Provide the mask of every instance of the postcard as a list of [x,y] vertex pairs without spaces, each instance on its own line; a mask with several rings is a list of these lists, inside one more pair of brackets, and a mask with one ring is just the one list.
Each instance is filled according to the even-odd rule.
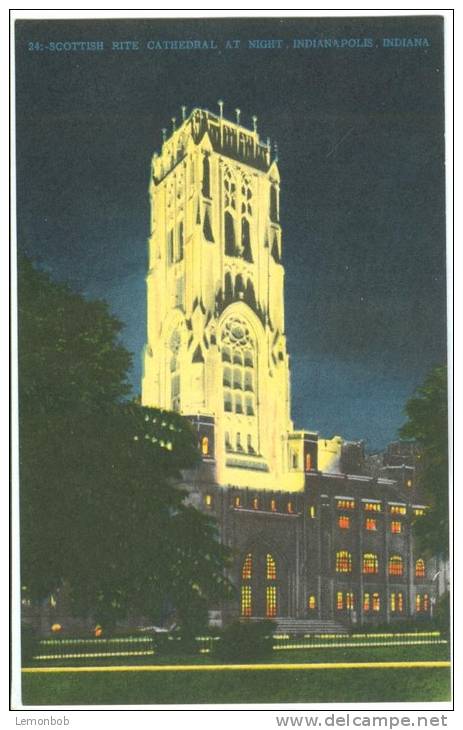
[[[21,708],[116,707],[146,708],[319,706],[346,710],[386,703],[435,703],[436,709],[451,702],[447,366],[444,65],[444,19],[438,15],[395,16],[15,19],[15,269],[17,273],[19,474],[17,512],[20,531],[16,652],[22,650],[21,683],[15,700]],[[292,723],[282,711],[277,724]]]

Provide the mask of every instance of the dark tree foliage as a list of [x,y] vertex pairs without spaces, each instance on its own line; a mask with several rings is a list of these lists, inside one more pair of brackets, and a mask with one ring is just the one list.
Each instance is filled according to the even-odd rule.
[[199,458],[196,437],[189,423],[178,414],[145,408],[123,400],[129,391],[127,375],[131,355],[117,342],[121,324],[109,314],[105,303],[87,301],[22,260],[19,266],[19,332],[21,579],[33,599],[40,600],[66,584],[76,614],[92,614],[107,626],[130,612],[158,621],[168,611],[174,611],[185,627],[204,618],[209,603],[229,595],[229,586],[223,575],[228,553],[219,543],[215,525],[209,518],[188,505],[186,490],[181,485],[181,470],[193,467]]
[[447,381],[446,369],[438,366],[428,375],[423,384],[406,405],[407,422],[400,431],[401,438],[415,438],[422,448],[420,471],[420,481],[431,508],[424,516],[417,519],[415,523],[415,533],[421,547],[427,554],[447,558],[449,547],[448,436]]

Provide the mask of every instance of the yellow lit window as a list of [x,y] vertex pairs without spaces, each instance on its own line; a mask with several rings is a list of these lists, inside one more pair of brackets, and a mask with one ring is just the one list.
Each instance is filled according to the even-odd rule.
[[291,514],[295,511],[294,510],[293,504],[290,500],[287,504],[287,512]]
[[309,514],[312,519],[316,517],[316,509],[314,505],[311,505],[309,508]]
[[341,592],[337,592],[337,596],[336,603],[337,610],[343,610],[344,605],[343,600],[343,593]]
[[266,591],[266,616],[269,618],[276,617],[277,613],[276,586],[267,586]]
[[388,571],[390,576],[403,576],[403,560],[401,556],[395,555],[389,558]]
[[267,554],[266,559],[266,574],[267,580],[276,580],[277,575],[276,574],[276,566],[274,558],[271,554]]
[[373,593],[372,596],[372,608],[373,612],[379,612],[380,610],[380,598],[379,593]]
[[251,502],[252,509],[259,509],[259,501],[257,497],[256,497],[252,499]]
[[364,593],[363,604],[363,611],[365,612],[369,612],[370,610],[370,594],[368,593]]
[[391,525],[390,528],[392,533],[397,534],[401,533],[402,531],[402,523],[399,521],[393,520],[395,521],[391,521]]
[[382,508],[381,503],[373,502],[365,502],[364,505],[364,510],[367,511],[380,512]]
[[425,510],[422,508],[414,508],[413,512],[415,517],[423,516],[425,514]]
[[203,436],[201,440],[201,451],[204,456],[207,456],[209,453],[209,440],[207,436]]
[[347,610],[354,610],[354,593],[352,592],[346,592],[345,597],[345,606]]
[[350,527],[350,517],[345,515],[343,515],[338,518],[338,524],[341,529],[349,529]]
[[423,610],[424,612],[428,612],[429,610],[429,596],[428,594],[424,594],[423,597]]
[[211,507],[213,502],[212,495],[208,494],[206,494],[204,499],[206,507]]
[[242,579],[245,580],[250,580],[252,576],[252,554],[247,554],[244,561],[242,571]]
[[371,531],[376,531],[377,529],[377,520],[374,518],[369,517],[365,519],[365,529]]
[[244,617],[250,617],[252,614],[252,593],[251,586],[247,585],[243,585],[241,588],[241,615]]
[[412,487],[412,480],[410,479],[409,478],[406,482],[406,486],[410,488]]
[[341,573],[348,573],[352,572],[352,557],[350,552],[344,550],[336,552],[336,572]]
[[402,505],[390,505],[390,513],[396,515],[406,515],[406,506]]
[[276,512],[277,510],[277,504],[275,499],[272,499],[270,503],[270,508],[272,512]]
[[316,608],[316,599],[315,595],[311,594],[308,599],[308,606],[309,610],[315,610]]
[[240,496],[235,496],[234,501],[234,507],[236,508],[240,508],[241,506],[241,500]]
[[349,509],[351,510],[355,508],[355,500],[340,499],[338,500],[337,501],[337,508],[346,510]]
[[393,591],[390,595],[390,609],[392,613],[403,613],[403,592],[394,593]]
[[310,454],[306,454],[306,471],[310,471],[312,468],[312,458]]
[[415,577],[416,577],[420,578],[425,577],[426,570],[425,569],[425,563],[423,559],[419,558],[416,562],[415,567]]
[[362,570],[363,574],[378,574],[378,555],[371,553],[364,553],[363,557]]
[[422,599],[421,594],[416,594],[415,599],[415,609],[417,613],[420,613],[422,610]]

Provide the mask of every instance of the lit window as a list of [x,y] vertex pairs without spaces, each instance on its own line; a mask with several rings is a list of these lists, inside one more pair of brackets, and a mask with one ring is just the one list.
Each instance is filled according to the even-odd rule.
[[415,567],[415,577],[421,578],[425,577],[426,572],[425,567],[425,563],[423,559],[419,558],[416,562]]
[[390,513],[396,515],[406,515],[406,506],[402,505],[390,505]]
[[409,478],[406,482],[406,486],[410,488],[412,487],[412,480],[410,479]]
[[314,505],[311,505],[309,508],[309,515],[313,520],[316,516],[316,509]]
[[397,534],[401,533],[402,531],[402,523],[399,521],[392,521],[391,524],[390,528],[392,533]]
[[353,500],[344,499],[341,499],[337,500],[337,508],[346,510],[348,509],[353,510],[355,507],[355,501]]
[[244,617],[250,617],[252,614],[252,591],[250,585],[243,585],[241,588],[241,615]]
[[211,507],[213,502],[212,495],[208,494],[206,494],[204,499],[206,507]]
[[389,575],[394,576],[403,576],[403,560],[401,556],[394,555],[389,558],[389,562],[388,569]]
[[373,612],[379,612],[380,610],[380,597],[379,593],[373,593],[372,596],[372,608]]
[[339,528],[344,529],[349,529],[350,527],[350,517],[345,515],[343,515],[338,518],[338,522]]
[[290,500],[287,504],[287,511],[290,515],[291,514],[295,511],[294,510],[293,504]]
[[344,550],[336,552],[336,572],[341,573],[348,573],[352,572],[352,556],[350,552]]
[[352,592],[347,592],[345,595],[345,605],[347,610],[354,610],[354,593]]
[[362,572],[365,574],[378,574],[378,555],[371,553],[364,553],[363,557]]
[[201,440],[201,450],[203,455],[205,456],[209,454],[209,440],[207,436],[203,436]]
[[337,610],[343,610],[344,605],[343,600],[343,593],[341,592],[337,592],[336,606]]
[[316,599],[315,595],[311,594],[308,599],[308,606],[309,610],[315,610],[316,608]]
[[270,509],[272,512],[276,512],[277,510],[277,504],[275,499],[272,499],[270,503]]
[[259,499],[256,497],[252,499],[251,502],[252,509],[256,509],[255,510],[259,509]]
[[417,613],[420,613],[422,610],[422,598],[421,594],[416,594],[415,599],[415,609]]
[[266,591],[266,616],[269,618],[275,617],[277,614],[276,588],[276,586],[267,586]]
[[392,613],[403,613],[403,592],[394,593],[393,591],[390,595],[390,609]]
[[377,529],[377,520],[374,518],[366,518],[365,521],[365,529],[371,531],[376,531]]
[[236,508],[240,508],[241,506],[241,500],[240,496],[235,496],[234,501],[234,507]]
[[242,571],[242,579],[245,580],[250,580],[252,576],[252,554],[247,554],[244,561]]
[[365,502],[364,505],[364,510],[367,511],[379,512],[383,509],[381,503],[377,502]]
[[370,610],[370,594],[368,593],[364,593],[363,604],[363,611],[365,612],[369,612]]
[[423,610],[424,612],[428,612],[429,610],[429,596],[428,594],[424,594],[423,597]]
[[425,512],[424,508],[414,508],[413,512],[415,517],[424,516]]
[[271,554],[266,554],[266,574],[267,580],[276,580],[276,566],[274,558]]
[[312,468],[312,459],[311,454],[306,454],[306,467],[305,465],[306,471],[310,471]]

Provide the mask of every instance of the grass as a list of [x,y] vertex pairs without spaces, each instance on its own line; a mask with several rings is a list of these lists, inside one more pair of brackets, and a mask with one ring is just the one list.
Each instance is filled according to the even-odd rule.
[[[23,674],[23,701],[24,705],[161,704],[216,704],[237,703],[342,702],[448,701],[450,697],[450,670],[446,668],[401,668],[390,669],[382,668],[355,669],[267,670],[245,669],[233,671],[184,671],[152,672],[147,671],[111,672],[106,671],[63,673]],[[280,664],[298,663],[378,661],[427,661],[448,659],[448,647],[444,645],[409,647],[369,647],[350,649],[293,650],[275,652],[265,663]],[[220,663],[210,655],[197,657],[156,657],[142,663],[170,665],[187,664],[204,665]]]

